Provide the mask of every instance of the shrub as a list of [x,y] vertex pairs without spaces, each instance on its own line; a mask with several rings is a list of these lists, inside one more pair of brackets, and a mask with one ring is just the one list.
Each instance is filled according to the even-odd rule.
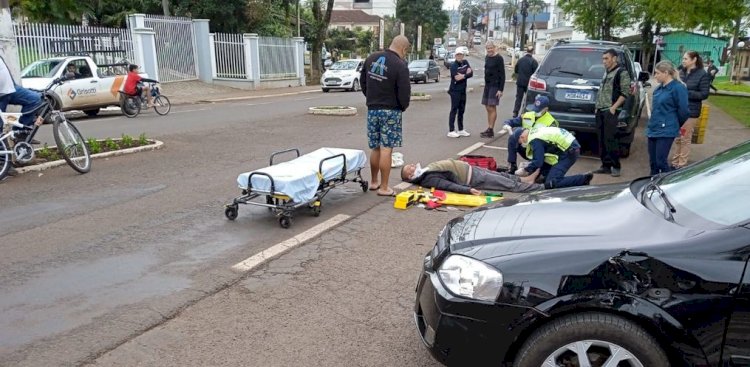
[[145,133],[143,133],[139,135],[138,142],[140,146],[143,146],[148,144],[149,143]]
[[111,138],[107,138],[104,142],[104,146],[110,151],[118,150],[119,149],[119,145]]
[[101,152],[102,148],[100,143],[97,139],[93,138],[89,138],[87,141],[87,144],[89,148],[91,154],[96,154]]
[[121,139],[121,146],[124,148],[129,148],[133,146],[133,142],[134,142],[132,137],[128,135],[124,134],[122,134]]

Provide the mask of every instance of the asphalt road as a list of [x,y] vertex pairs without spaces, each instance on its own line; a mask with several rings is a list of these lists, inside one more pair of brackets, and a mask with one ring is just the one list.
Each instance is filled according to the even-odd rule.
[[[459,211],[393,210],[391,199],[362,192],[356,184],[336,189],[325,198],[319,219],[300,209],[291,229],[281,229],[273,216],[263,208],[242,206],[235,222],[225,220],[222,206],[239,194],[235,181],[239,173],[267,166],[270,153],[295,146],[306,153],[323,146],[366,149],[364,97],[359,93],[332,92],[175,107],[166,118],[149,113],[133,119],[117,116],[75,120],[85,137],[118,137],[123,133],[136,136],[142,133],[165,142],[162,150],[94,161],[90,174],[79,175],[67,167],[15,177],[0,183],[0,343],[0,365],[26,366],[59,365],[274,365],[435,365],[421,346],[411,321],[414,286],[423,254],[430,248],[437,230]],[[413,88],[433,96],[431,102],[414,102],[405,115],[403,153],[407,162],[418,160],[424,162],[450,157],[481,140],[477,133],[487,127],[481,104],[480,76],[469,82],[477,91],[470,93],[465,125],[473,136],[454,140],[446,137],[449,99],[445,91],[447,79]],[[341,214],[351,219],[249,274],[231,270],[233,264]],[[352,117],[323,117],[307,115],[307,107],[332,104],[356,106],[360,114]],[[625,163],[622,181],[647,174],[644,148],[637,148]],[[509,82],[500,111],[501,120],[510,116],[514,89]],[[597,160],[583,158],[572,170],[582,172],[598,167]],[[506,153],[498,148],[480,148],[477,153],[494,155],[502,165]],[[506,140],[483,141],[502,149]],[[47,125],[38,137],[51,142]],[[611,177],[596,177],[594,183],[615,182]],[[391,186],[399,183],[398,170],[392,171]],[[634,147],[646,147],[640,133]],[[471,60],[477,69],[482,69],[480,60]]]

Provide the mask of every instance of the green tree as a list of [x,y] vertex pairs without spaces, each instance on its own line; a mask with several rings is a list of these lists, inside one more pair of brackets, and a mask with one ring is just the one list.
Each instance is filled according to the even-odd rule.
[[449,18],[447,12],[442,9],[442,0],[397,0],[396,15],[398,19],[405,23],[405,34],[414,46],[416,46],[417,36],[417,26],[422,25],[422,50],[416,50],[420,55],[423,50],[429,49],[434,38],[443,36],[449,24]]
[[[633,2],[639,0],[560,0],[558,4],[563,11],[574,16],[574,24],[576,28],[584,32],[592,39],[613,40],[613,30],[617,28],[621,28],[630,24],[631,14]],[[676,5],[671,2],[671,6]]]
[[312,31],[309,37],[312,49],[311,56],[312,76],[312,80],[318,80],[322,74],[321,52],[323,43],[326,38],[328,26],[329,26],[334,3],[334,0],[325,0],[325,3],[321,3],[321,0],[310,0],[310,4],[312,13],[312,17],[311,21]]

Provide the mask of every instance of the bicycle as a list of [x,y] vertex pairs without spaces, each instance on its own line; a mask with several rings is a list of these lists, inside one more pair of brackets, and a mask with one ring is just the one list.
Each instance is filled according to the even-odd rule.
[[[143,108],[147,108],[147,99],[142,95],[132,95],[121,91],[123,98],[121,105],[121,109],[124,115],[130,118],[138,116]],[[156,83],[148,83],[151,89],[150,91],[152,98],[153,107],[157,114],[162,115],[167,115],[171,109],[171,105],[168,97],[162,95],[160,86]]]
[[[65,116],[61,111],[54,109],[55,102],[49,91],[54,87],[62,84],[70,78],[70,76],[64,76],[54,80],[43,90],[33,90],[42,94],[42,102],[39,107],[26,113],[34,113],[40,110],[39,117],[45,121],[52,121],[53,127],[53,135],[58,150],[65,160],[75,171],[84,174],[90,171],[91,165],[91,159],[89,149],[79,131]],[[8,172],[12,163],[12,157],[17,162],[23,164],[32,161],[35,155],[34,149],[31,143],[40,126],[36,123],[23,141],[15,141],[18,130],[12,130],[7,133],[2,134],[6,125],[29,130],[30,128],[20,123],[19,120],[23,113],[8,113],[0,111],[0,116],[2,123],[0,142],[0,180],[4,179]],[[10,150],[10,139],[11,137],[15,142]]]

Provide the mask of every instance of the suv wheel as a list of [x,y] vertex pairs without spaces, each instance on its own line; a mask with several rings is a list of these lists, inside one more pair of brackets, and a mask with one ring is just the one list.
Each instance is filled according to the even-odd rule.
[[642,328],[630,321],[618,316],[602,313],[584,313],[566,316],[545,325],[530,336],[517,356],[514,366],[522,367],[555,366],[625,366],[633,367],[670,366],[668,358],[655,339]]

